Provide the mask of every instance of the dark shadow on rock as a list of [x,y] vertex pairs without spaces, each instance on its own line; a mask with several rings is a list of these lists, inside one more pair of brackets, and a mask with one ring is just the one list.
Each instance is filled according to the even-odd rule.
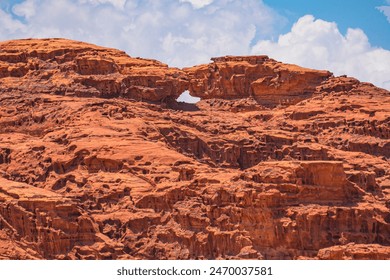
[[167,107],[167,108],[178,111],[184,111],[188,112],[199,111],[200,109],[197,105],[197,104],[182,102],[178,102],[175,100],[170,100],[166,103]]

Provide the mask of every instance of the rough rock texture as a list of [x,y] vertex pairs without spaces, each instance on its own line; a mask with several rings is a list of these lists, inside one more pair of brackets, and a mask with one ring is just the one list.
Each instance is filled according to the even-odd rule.
[[43,40],[28,40],[8,41],[0,43],[0,64],[1,92],[8,91],[14,91],[23,93],[30,92],[35,94],[42,93],[50,93],[58,95],[100,97],[108,98],[121,97],[149,101],[160,101],[170,97],[177,99],[187,86],[186,76],[179,69],[171,68],[164,64],[155,60],[136,58],[132,58],[122,51],[104,48],[85,43],[60,39],[45,39]]
[[[246,90],[228,90],[232,84],[227,80],[223,90],[206,91],[207,85],[222,85],[212,74],[204,87],[203,77],[210,66],[200,66],[184,70],[172,69],[156,61],[131,58],[119,51],[61,39],[25,40],[0,43],[0,61],[1,65],[0,94],[0,259],[308,259],[390,259],[390,92],[348,77],[333,77],[327,72],[304,69],[263,58],[225,58],[214,61],[224,78],[241,70]],[[176,103],[171,101],[186,89],[205,99],[195,104]],[[265,94],[261,91],[262,68],[283,85],[277,87],[269,83]],[[128,82],[118,91],[108,87],[104,92],[99,84],[109,80],[115,85],[124,80]],[[293,79],[283,82],[280,77],[290,71]],[[293,101],[274,107],[288,95]],[[160,104],[144,101],[167,101]],[[61,82],[65,89],[58,93]]]
[[231,98],[229,99],[252,97],[261,104],[272,106],[280,104],[287,104],[296,103],[310,96],[317,91],[317,87],[325,80],[332,76],[332,73],[325,71],[320,71],[282,63],[269,58],[266,56],[225,56],[227,57],[213,58],[213,63],[185,69],[189,76],[190,80],[190,91],[193,96],[210,99],[211,98]]

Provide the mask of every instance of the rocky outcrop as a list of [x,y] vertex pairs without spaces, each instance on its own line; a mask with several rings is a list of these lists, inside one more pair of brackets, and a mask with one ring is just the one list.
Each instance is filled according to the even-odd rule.
[[322,260],[352,260],[356,259],[363,260],[379,260],[390,259],[390,254],[388,246],[382,246],[377,244],[369,246],[365,244],[361,244],[349,243],[351,244],[335,246],[329,248],[321,249],[318,254],[318,258]]
[[[0,259],[390,259],[390,161],[389,156],[390,92],[348,77],[333,77],[327,72],[310,70],[280,63],[264,57],[229,57],[216,59],[214,63],[183,70],[172,69],[156,61],[132,58],[119,51],[67,40],[50,39],[1,42],[0,115]],[[187,88],[204,99],[196,104],[166,102]],[[264,84],[257,88],[255,82],[264,79],[267,72],[273,77],[265,91]],[[112,81],[112,88],[101,89],[98,81]],[[118,80],[125,83],[120,93],[115,91]],[[223,80],[208,72],[216,67]],[[284,75],[290,71],[294,80],[286,80]],[[67,92],[57,91],[63,82]],[[147,83],[148,77],[154,77],[156,82]],[[289,95],[290,101],[278,104]]]
[[[98,232],[96,226],[89,216],[78,207],[76,202],[66,198],[53,192],[31,186],[23,183],[18,183],[0,178],[0,228],[7,232],[12,239],[27,245],[31,243],[36,251],[31,255],[41,258],[50,258],[54,256],[61,259],[72,248],[77,244],[82,244],[89,245],[102,240],[98,236]],[[34,251],[31,247],[30,252]],[[11,258],[15,256],[10,255]]]
[[39,40],[29,39],[27,40],[8,41],[0,43],[0,85],[1,91],[12,91],[38,93],[50,93],[60,95],[72,95],[88,97],[103,97],[107,98],[120,97],[139,100],[152,101],[161,101],[167,98],[177,99],[187,86],[186,76],[180,69],[170,68],[166,65],[158,61],[131,57],[121,51],[99,47],[91,44],[61,39],[47,39]]
[[284,64],[276,61],[265,56],[227,56],[225,57],[213,58],[213,63],[193,67],[185,69],[189,76],[190,82],[189,88],[191,95],[206,99],[215,98],[223,98],[232,99],[252,97],[261,104],[269,106],[274,106],[280,104],[289,104],[296,103],[312,95],[323,82],[332,76],[331,72],[314,70],[292,65]]

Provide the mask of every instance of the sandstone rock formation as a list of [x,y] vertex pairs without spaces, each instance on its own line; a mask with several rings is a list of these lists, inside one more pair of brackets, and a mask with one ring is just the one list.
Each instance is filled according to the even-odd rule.
[[[0,43],[0,259],[304,259],[390,259],[390,92],[348,77],[335,77],[328,72],[306,69],[277,62],[266,57],[227,57],[215,59],[213,63],[180,70],[168,67],[157,61],[131,58],[120,51],[62,39],[9,41]],[[195,96],[204,99],[196,104],[175,103],[174,99],[187,89]]]
[[0,65],[1,91],[33,92],[34,94],[43,93],[50,93],[59,95],[109,98],[120,97],[150,101],[161,101],[168,97],[177,98],[187,86],[186,77],[179,69],[170,68],[166,65],[154,60],[135,58],[130,57],[122,51],[104,48],[85,43],[60,39],[46,39],[44,40],[27,40],[9,41],[0,43]]
[[241,98],[252,97],[262,104],[274,106],[283,103],[285,104],[296,103],[312,95],[320,84],[333,75],[327,71],[321,71],[309,69],[293,65],[284,64],[276,61],[265,56],[249,56],[237,57],[225,56],[227,57],[213,58],[213,63],[185,69],[189,76],[190,80],[190,91],[193,96],[204,98],[228,98],[232,99]]

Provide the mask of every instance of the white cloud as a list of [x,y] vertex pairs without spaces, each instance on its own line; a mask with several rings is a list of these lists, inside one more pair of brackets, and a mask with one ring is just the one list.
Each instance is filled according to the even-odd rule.
[[214,1],[212,0],[180,0],[180,2],[188,2],[192,4],[195,8],[201,8],[210,4]]
[[[390,24],[390,6],[379,6],[381,7],[377,7],[387,18],[387,19],[389,22]],[[390,3],[390,1],[386,1],[388,2],[389,5]]]
[[182,93],[177,99],[177,101],[182,102],[192,103],[196,103],[201,100],[200,98],[196,97],[192,97],[189,93],[189,91],[186,91]]
[[[25,27],[22,23],[17,20],[13,19],[11,15],[7,13],[0,9],[0,28],[1,32],[0,33],[10,34],[14,34],[23,33],[25,29]],[[5,38],[3,39],[7,39],[9,38]]]
[[36,1],[34,0],[28,0],[26,1],[21,3],[21,4],[14,6],[13,11],[15,14],[21,17],[23,17],[27,20],[31,19],[36,13]]
[[[114,47],[124,50],[133,56],[138,56],[155,58],[173,66],[189,66],[209,61],[210,57],[228,54],[248,54],[254,38],[265,38],[271,35],[283,19],[271,9],[258,0],[168,0],[162,1],[146,0],[25,0],[13,7],[13,12],[24,20],[18,21],[6,14],[8,25],[0,25],[0,39],[9,39],[25,37],[62,37],[95,43],[100,45]],[[4,21],[3,16],[0,20]]]
[[276,42],[267,40],[259,41],[252,49],[252,54],[266,54],[280,61],[297,64],[307,67],[318,69],[326,69],[331,71],[338,75],[346,74],[357,78],[362,81],[368,81],[385,88],[390,89],[390,51],[380,48],[376,48],[371,46],[365,33],[359,29],[349,29],[345,35],[341,34],[336,23],[315,19],[310,15],[306,15],[298,20],[294,25],[289,33],[280,36]]
[[95,5],[104,4],[110,4],[118,8],[123,8],[126,2],[126,0],[78,0],[78,2],[83,3],[91,3]]

